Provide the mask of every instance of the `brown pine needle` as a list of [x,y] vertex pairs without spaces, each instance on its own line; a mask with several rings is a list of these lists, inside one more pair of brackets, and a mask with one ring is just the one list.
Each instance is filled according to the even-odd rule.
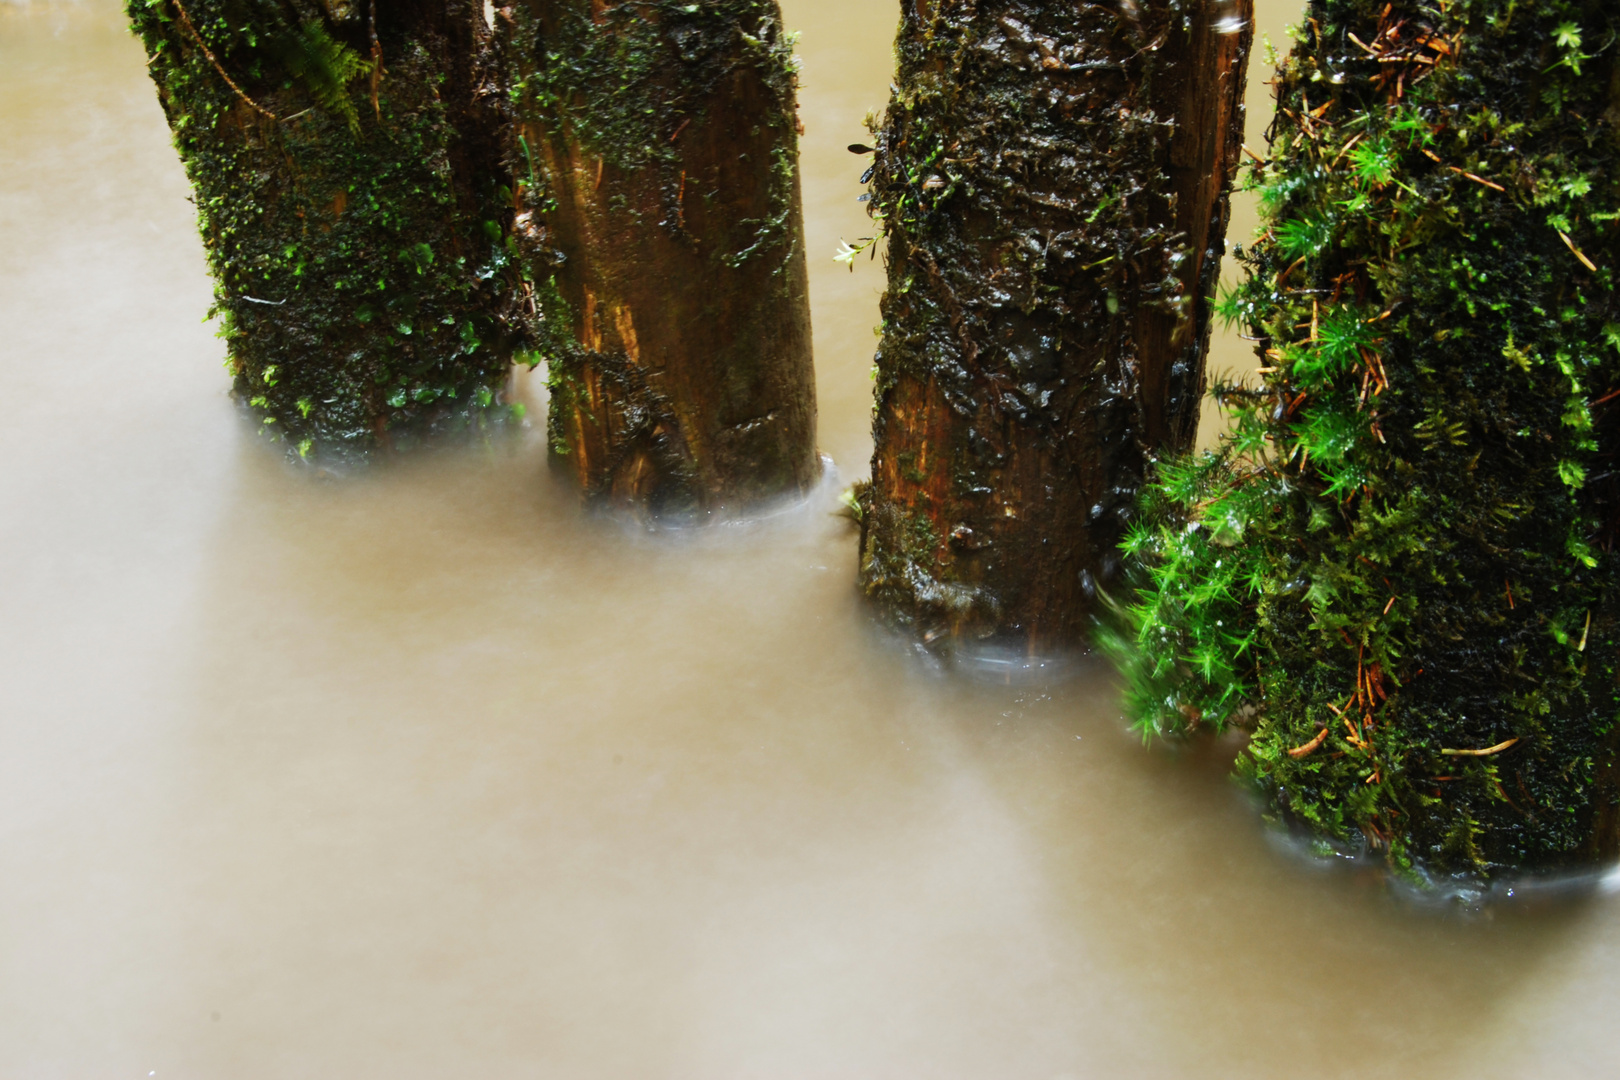
[[1487,757],[1500,753],[1514,746],[1520,739],[1516,737],[1485,749],[1441,749],[1441,755],[1451,757]]
[[1446,166],[1452,171],[1488,188],[1501,192],[1505,192],[1505,188],[1498,184],[1455,166]]
[[1588,270],[1595,272],[1599,269],[1574,243],[1568,235],[1559,229],[1558,234],[1569,249]]
[[1307,756],[1319,748],[1327,739],[1329,731],[1325,726],[1312,740],[1300,746],[1287,751],[1289,756],[1297,759]]

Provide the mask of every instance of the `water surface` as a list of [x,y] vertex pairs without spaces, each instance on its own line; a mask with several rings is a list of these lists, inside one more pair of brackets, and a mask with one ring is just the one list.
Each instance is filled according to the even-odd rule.
[[[652,539],[586,520],[544,473],[539,435],[330,481],[283,466],[235,418],[206,310],[210,291],[185,186],[138,50],[110,2],[0,6],[0,834],[0,1076],[11,1078],[613,1078],[1582,1077],[1620,1074],[1620,910],[1612,899],[1461,922],[1410,911],[1355,875],[1321,873],[1279,856],[1226,780],[1221,749],[1150,753],[1126,733],[1100,670],[1050,688],[943,680],[871,632],[853,589],[853,533],[824,503],[752,528]],[[886,96],[895,6],[887,0],[787,0],[787,20],[803,32],[807,190],[824,447],[849,481],[865,473],[879,264],[834,265],[836,242],[867,234],[847,145]],[[1242,345],[1228,339],[1216,365],[1247,365]]]

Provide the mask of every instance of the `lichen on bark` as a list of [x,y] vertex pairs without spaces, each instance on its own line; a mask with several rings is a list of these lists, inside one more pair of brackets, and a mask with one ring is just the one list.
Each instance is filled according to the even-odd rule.
[[1314,0],[1278,78],[1279,111],[1268,162],[1251,171],[1264,208],[1264,233],[1244,255],[1250,275],[1225,309],[1250,329],[1265,360],[1258,384],[1216,388],[1235,425],[1217,452],[1165,467],[1127,544],[1141,576],[1114,643],[1130,678],[1129,709],[1149,734],[1239,724],[1254,731],[1238,767],[1275,815],[1329,847],[1377,854],[1401,875],[1426,883],[1587,866],[1620,855],[1615,809],[1620,620],[1616,589],[1620,524],[1620,308],[1613,282],[1620,255],[1619,12],[1601,0],[1396,0]]
[[512,354],[530,338],[529,319],[520,308],[519,274],[509,233],[513,213],[503,151],[504,106],[480,8],[474,0],[381,4],[284,0],[127,0],[128,15],[150,58],[149,68],[193,188],[236,396],[261,420],[261,431],[302,456],[346,456],[400,444],[428,432],[504,416],[502,397]]
[[587,0],[527,0],[502,9],[497,18],[513,80],[522,227],[541,311],[551,394],[549,425],[553,463],[574,477],[587,499],[666,516],[707,515],[808,491],[818,477],[808,295],[797,151],[796,66],[775,0],[718,0],[700,5],[658,0],[609,4]]
[[871,485],[862,493],[862,585],[890,620],[944,646],[993,639],[1037,651],[1072,649],[1082,641],[1095,587],[1117,568],[1115,549],[1152,455],[1191,446],[1202,394],[1212,298],[1241,138],[1241,96],[1250,32],[1250,4],[1168,0],[1118,5],[1054,5],[1028,0],[904,0],[897,44],[899,67],[894,94],[876,137],[871,202],[887,238],[888,289],[883,301]]

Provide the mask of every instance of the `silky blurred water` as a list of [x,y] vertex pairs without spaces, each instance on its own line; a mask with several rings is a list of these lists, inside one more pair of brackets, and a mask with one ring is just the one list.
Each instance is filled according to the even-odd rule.
[[[1231,747],[1148,751],[1124,731],[1107,676],[1095,667],[1055,686],[940,677],[871,630],[853,589],[854,537],[825,492],[814,505],[754,526],[654,538],[586,519],[544,470],[539,432],[335,480],[290,468],[258,445],[227,399],[221,344],[201,320],[211,295],[186,189],[138,49],[111,2],[18,4],[0,3],[0,922],[0,1076],[8,1078],[525,1078],[1594,1077],[1620,1074],[1620,911],[1611,895],[1467,920],[1424,914],[1351,873],[1329,873],[1280,855],[1223,774]],[[786,0],[787,22],[802,31],[805,171],[824,448],[847,481],[865,474],[879,263],[833,264],[837,241],[868,235],[856,185],[862,115],[886,101],[895,5],[887,0]],[[1252,367],[1241,341],[1223,340],[1215,366]],[[1280,45],[1289,10],[1277,6],[1260,23]]]

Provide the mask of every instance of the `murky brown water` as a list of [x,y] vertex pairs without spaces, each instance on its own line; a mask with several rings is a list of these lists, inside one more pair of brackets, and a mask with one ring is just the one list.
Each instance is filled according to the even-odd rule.
[[[1125,733],[1100,672],[1046,690],[941,680],[871,634],[852,589],[854,538],[822,505],[753,527],[682,538],[642,538],[583,520],[542,471],[539,438],[323,483],[262,454],[231,411],[218,342],[199,321],[210,292],[183,182],[137,48],[106,0],[54,5],[0,0],[0,742],[0,1078],[573,1078],[1592,1077],[1620,1074],[1620,908],[1612,899],[1467,923],[1411,912],[1351,876],[1324,874],[1277,855],[1223,775],[1219,754],[1147,752]],[[804,30],[806,161],[824,447],[849,479],[864,473],[878,265],[848,273],[829,260],[838,238],[865,235],[850,154],[864,110],[883,104],[895,6],[885,0],[787,0],[788,21]],[[1216,364],[1247,365],[1241,344],[1228,342]]]

